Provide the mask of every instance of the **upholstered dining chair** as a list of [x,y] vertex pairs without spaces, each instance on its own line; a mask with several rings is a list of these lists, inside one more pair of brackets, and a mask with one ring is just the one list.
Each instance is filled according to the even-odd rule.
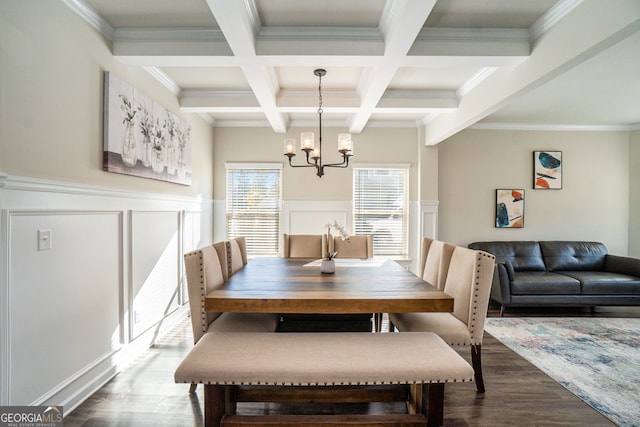
[[246,242],[244,237],[239,237],[225,242],[227,255],[227,265],[229,277],[244,267],[247,263],[246,246]]
[[[184,254],[184,259],[194,344],[198,342],[205,333],[213,331],[236,332],[275,332],[278,324],[278,318],[277,314],[257,313],[229,313],[209,312],[204,310],[204,299],[207,294],[224,283],[228,274],[227,265],[226,242],[219,242]],[[195,392],[196,385],[192,384],[190,392]]]
[[235,241],[238,245],[242,259],[243,264],[246,265],[248,262],[247,250],[246,239],[244,236],[240,236],[233,239],[231,241]]
[[[421,278],[439,289],[443,291],[445,283],[452,254],[456,246],[450,243],[444,242],[426,237],[423,238],[421,258],[420,270]],[[389,323],[389,331],[393,332],[395,326],[390,318]]]
[[450,243],[429,239],[430,240],[428,252],[425,257],[424,268],[422,278],[440,290],[444,289],[445,284],[452,255],[456,246]]
[[423,237],[422,242],[421,253],[420,251],[421,257],[421,261],[419,267],[419,271],[418,276],[423,278],[426,261],[426,259],[431,243],[435,240],[428,237]]
[[423,331],[434,332],[450,345],[455,346],[470,346],[472,363],[475,374],[476,385],[478,392],[484,393],[485,389],[482,373],[481,356],[481,347],[495,260],[494,256],[485,252],[456,246],[452,255],[444,288],[445,292],[454,298],[454,308],[452,313],[396,313],[390,314],[390,320],[400,332],[408,332]]
[[364,259],[373,257],[373,235],[352,235],[347,240],[343,240],[340,236],[335,236],[334,235],[331,250],[336,252],[335,258],[359,258]]
[[307,258],[318,259],[326,257],[328,252],[327,237],[325,234],[312,235],[306,234],[284,234],[283,239],[283,256],[286,258]]

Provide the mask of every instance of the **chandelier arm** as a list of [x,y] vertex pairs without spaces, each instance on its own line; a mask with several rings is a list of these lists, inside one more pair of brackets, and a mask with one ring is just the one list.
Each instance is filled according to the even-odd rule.
[[290,166],[295,168],[306,167],[316,167],[317,169],[317,165],[312,163],[296,165],[295,166],[292,162],[292,157],[289,157],[289,164]]
[[339,163],[324,164],[323,166],[328,167],[346,168],[349,164],[349,160],[350,156],[344,155],[343,161]]

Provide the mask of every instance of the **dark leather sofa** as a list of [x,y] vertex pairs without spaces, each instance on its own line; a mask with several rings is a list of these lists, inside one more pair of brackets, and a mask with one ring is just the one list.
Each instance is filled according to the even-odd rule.
[[575,241],[489,241],[471,243],[468,248],[483,250],[496,256],[496,263],[491,294],[491,298],[501,304],[501,317],[508,306],[591,306],[608,305],[613,306],[640,305],[640,259],[610,255],[604,244],[597,242]]

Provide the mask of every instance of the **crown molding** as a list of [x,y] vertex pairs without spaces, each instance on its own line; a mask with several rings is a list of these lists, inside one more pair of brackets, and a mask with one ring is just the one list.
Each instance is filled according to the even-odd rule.
[[244,0],[244,4],[246,11],[246,15],[248,19],[253,30],[254,37],[256,37],[259,33],[261,29],[261,23],[255,2],[254,0]]
[[194,27],[191,28],[121,28],[115,29],[113,37],[114,41],[142,42],[146,41],[159,42],[225,42],[223,32],[217,29]]
[[551,28],[559,21],[571,12],[576,7],[584,1],[582,0],[561,0],[551,8],[543,15],[530,27],[529,32],[531,41],[534,41]]
[[467,129],[492,130],[514,130],[537,131],[586,131],[590,132],[605,131],[632,131],[636,127],[640,128],[640,125],[599,125],[577,124],[545,124],[523,123],[503,123],[487,122],[485,123],[477,123],[468,127]]
[[157,80],[164,86],[171,91],[174,95],[178,96],[181,92],[181,88],[166,74],[158,68],[154,66],[145,66],[144,69],[153,77]]
[[464,97],[468,93],[485,79],[498,69],[497,67],[484,67],[463,84],[456,92],[457,97],[460,99]]
[[115,33],[114,28],[109,24],[84,0],[63,0],[64,3],[72,10],[85,20],[88,24],[94,28],[110,41],[113,41]]

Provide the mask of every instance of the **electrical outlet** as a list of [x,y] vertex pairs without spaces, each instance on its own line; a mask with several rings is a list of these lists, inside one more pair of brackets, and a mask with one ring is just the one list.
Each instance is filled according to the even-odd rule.
[[50,250],[52,247],[52,237],[51,230],[38,230],[38,249],[39,251]]

